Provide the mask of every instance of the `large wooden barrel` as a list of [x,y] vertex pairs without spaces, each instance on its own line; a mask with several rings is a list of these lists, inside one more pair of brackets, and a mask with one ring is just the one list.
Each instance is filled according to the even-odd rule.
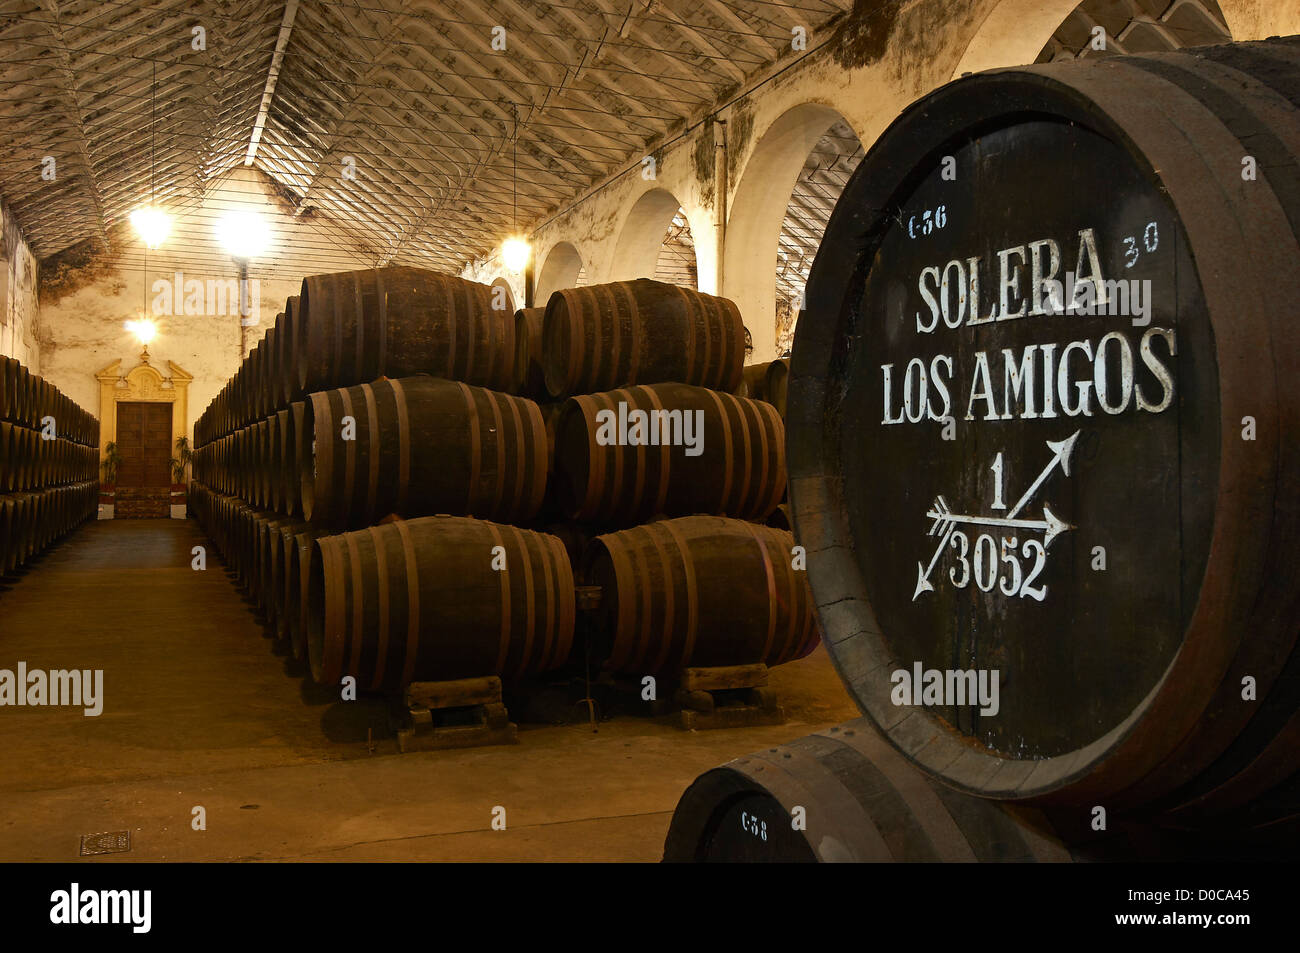
[[568,660],[574,627],[575,593],[571,567],[562,543],[554,537],[491,522],[459,517],[430,517],[389,523],[316,541],[319,559],[310,566],[307,643],[313,677],[322,684],[336,685],[345,674],[355,677],[359,688],[398,690],[414,680],[445,680],[494,675],[510,681],[560,666]]
[[541,307],[519,309],[515,316],[515,357],[511,391],[516,394],[536,399],[544,399],[548,396],[542,362],[542,335],[546,309]]
[[298,364],[298,386],[303,395],[327,388],[353,385],[383,376],[398,377],[426,373],[504,391],[510,388],[515,352],[513,310],[494,309],[491,286],[406,266],[308,277],[302,284],[298,315],[307,325]]
[[585,548],[582,576],[587,583],[602,588],[596,626],[609,670],[628,673],[679,672],[688,667],[765,663],[770,666],[804,657],[816,647],[819,637],[805,572],[793,568],[792,534],[747,522],[708,516],[695,516],[656,522],[596,538]]
[[[665,842],[664,862],[1040,862],[1219,859],[1219,847],[1147,824],[1127,823],[1101,834],[1076,835],[1040,811],[965,795],[927,778],[877,733],[870,720],[863,718],[731,761],[700,776],[683,794],[674,813]],[[1253,849],[1247,856],[1258,860],[1261,855]]]
[[312,456],[301,464],[301,505],[305,518],[314,524],[347,527],[366,526],[393,512],[409,517],[442,513],[520,522],[530,519],[540,507],[546,486],[546,429],[537,405],[530,401],[452,381],[420,376],[314,393],[311,398],[299,446]]
[[[1295,776],[1300,722],[1300,586],[1300,324],[1293,318],[1300,275],[1300,40],[1292,39],[982,73],[943,87],[902,114],[858,167],[835,208],[813,267],[795,339],[788,404],[791,500],[829,650],[859,706],[909,758],[953,787],[991,797],[1160,810],[1203,820],[1250,803]],[[951,670],[996,674],[1003,689],[995,713],[931,685]]]
[[784,427],[772,405],[684,384],[657,384],[569,398],[555,423],[555,494],[567,517],[627,525],[655,515],[675,516],[704,513],[762,520],[781,502],[786,488]]
[[740,386],[744,356],[744,326],[735,302],[654,280],[638,279],[555,291],[547,303],[543,330],[542,359],[546,386],[553,397],[602,391],[627,385],[676,381],[731,392]]

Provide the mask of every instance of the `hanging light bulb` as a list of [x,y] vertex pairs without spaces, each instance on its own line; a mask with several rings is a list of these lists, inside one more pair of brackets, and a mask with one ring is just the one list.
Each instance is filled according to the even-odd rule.
[[512,222],[516,231],[502,243],[502,259],[507,269],[513,272],[520,272],[526,267],[531,255],[531,247],[527,239],[518,233],[518,180],[517,147],[519,116],[518,118],[518,105],[514,105],[514,125],[511,136],[512,152]]
[[161,209],[151,206],[147,206],[134,210],[129,217],[130,221],[136,232],[149,249],[157,249],[169,235],[171,227],[171,217]]
[[153,320],[142,317],[138,319],[126,321],[125,328],[132,333],[143,346],[147,347],[156,337],[157,327]]
[[513,236],[505,240],[502,246],[502,257],[505,265],[512,273],[521,271],[526,267],[531,255],[531,245],[526,239],[520,236]]
[[261,215],[251,210],[236,210],[226,214],[218,221],[217,228],[218,238],[224,248],[233,258],[245,261],[260,256],[268,247],[270,240],[269,226]]
[[154,62],[151,92],[151,112],[150,135],[151,142],[150,161],[150,204],[134,210],[129,217],[131,224],[148,249],[153,250],[158,248],[171,232],[171,217],[156,205],[155,174],[155,130],[156,118],[157,66]]

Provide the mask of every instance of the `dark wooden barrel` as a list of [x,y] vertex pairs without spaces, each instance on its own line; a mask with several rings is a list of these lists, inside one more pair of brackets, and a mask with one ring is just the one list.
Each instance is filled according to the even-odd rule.
[[664,848],[664,862],[1005,862],[1038,863],[1085,861],[1264,859],[1253,847],[1244,853],[1139,822],[1124,822],[1103,833],[1076,836],[1044,812],[962,794],[928,778],[879,735],[869,719],[862,718],[737,759],[703,774],[682,794],[671,821]]
[[305,420],[305,402],[295,401],[288,406],[281,424],[281,457],[280,466],[284,489],[284,511],[291,516],[302,516],[301,495],[301,485],[302,479],[299,467],[304,455],[302,447],[303,437],[302,430]]
[[[830,653],[861,709],[919,766],[961,790],[999,798],[1142,807],[1209,823],[1293,780],[1300,718],[1300,586],[1300,325],[1292,317],[1300,268],[1300,40],[1291,39],[983,73],[945,86],[902,114],[859,166],[835,208],[809,280],[794,346],[788,404],[791,501]],[[996,713],[963,702],[955,692],[905,693],[917,670],[997,672],[1002,690]]]
[[278,641],[287,641],[290,637],[292,615],[298,610],[299,602],[296,591],[291,591],[289,580],[292,574],[292,548],[296,534],[303,532],[308,526],[304,521],[287,518],[278,521],[269,535],[269,601],[272,607],[268,617],[273,637]]
[[284,312],[280,322],[280,331],[281,349],[275,377],[277,406],[283,408],[302,396],[297,389],[297,363],[300,354],[305,347],[304,327],[299,314],[299,296],[295,295],[287,298]]
[[28,427],[32,427],[36,425],[37,395],[37,377],[24,367],[21,372],[18,390],[19,422]]
[[561,540],[572,565],[580,567],[583,554],[587,546],[598,532],[591,525],[570,521],[563,521],[546,525],[544,532]]
[[299,353],[298,384],[303,394],[334,387],[349,386],[384,376],[398,378],[423,372],[505,391],[510,387],[515,354],[513,313],[492,308],[492,288],[486,285],[410,267],[391,268],[313,276],[303,280],[298,315],[305,323],[305,340]]
[[327,533],[319,529],[308,526],[290,538],[286,545],[287,559],[285,585],[286,612],[292,656],[296,661],[305,661],[307,657],[307,638],[310,603],[310,581],[313,562],[319,558],[316,540]]
[[767,377],[771,362],[743,366],[741,385],[735,391],[736,396],[742,397],[754,400],[767,400]]
[[789,374],[789,359],[780,359],[771,362],[767,367],[763,388],[764,392],[763,399],[775,406],[782,417],[786,416],[788,378]]
[[783,503],[776,508],[767,520],[767,525],[774,528],[786,531],[793,532],[793,521],[789,503]]
[[765,663],[770,666],[804,657],[816,647],[819,636],[805,573],[793,568],[793,537],[787,533],[744,521],[708,516],[693,516],[656,522],[595,538],[584,551],[582,576],[585,583],[602,587],[596,626],[609,670],[628,673],[678,672],[688,667]]
[[256,426],[254,475],[256,488],[255,503],[260,509],[273,509],[272,490],[273,483],[271,463],[273,456],[275,417],[260,420]]
[[542,339],[545,307],[519,309],[515,315],[515,357],[511,391],[516,394],[536,399],[543,399],[549,396],[546,389],[542,358]]
[[16,389],[19,363],[16,359],[8,357],[0,357],[0,421],[11,423],[15,421],[17,409]]
[[553,397],[596,392],[629,385],[676,381],[731,392],[740,386],[744,356],[744,326],[735,302],[655,280],[638,279],[555,291],[547,303],[543,330],[542,359],[546,386]]
[[264,340],[263,361],[259,371],[260,415],[264,417],[273,415],[279,406],[279,381],[277,376],[283,362],[283,344],[281,340],[281,331],[283,314],[278,314],[274,326],[267,330]]
[[[414,680],[444,680],[493,675],[511,681],[560,666],[569,659],[574,624],[575,594],[571,565],[559,539],[510,526],[461,517],[432,517],[391,523],[317,540],[318,560],[310,567],[308,649],[313,677],[322,684],[336,685],[344,675],[354,676],[360,689],[400,689]],[[493,561],[503,556],[505,569],[493,569]]]
[[555,495],[569,518],[627,525],[655,515],[675,516],[704,513],[762,520],[778,505],[786,492],[784,425],[771,405],[684,384],[657,384],[569,398],[555,425]]
[[23,483],[26,478],[24,473],[25,463],[24,428],[14,423],[2,422],[0,426],[0,455],[0,488],[7,492],[12,492],[26,488]]
[[564,406],[564,402],[549,401],[539,403],[539,407],[544,419],[547,433],[548,449],[547,448],[548,472],[554,475],[555,467],[555,443],[556,427]]
[[18,546],[15,529],[15,518],[16,500],[10,495],[0,493],[0,574],[8,574],[17,567]]
[[252,349],[243,368],[246,386],[247,414],[252,423],[264,417],[265,394],[263,388],[263,380],[262,367],[268,350],[265,335]]
[[275,509],[287,515],[295,515],[300,483],[296,469],[296,437],[292,429],[291,411],[287,408],[276,412],[274,416],[275,423],[271,465],[273,474]]
[[249,577],[249,590],[259,607],[269,613],[273,611],[271,605],[273,596],[270,559],[272,537],[282,518],[270,511],[260,509],[253,517],[251,523],[251,532],[248,537],[246,552],[250,568]]
[[[303,516],[314,524],[347,527],[366,526],[393,512],[409,517],[446,513],[523,523],[538,512],[546,488],[546,430],[539,409],[533,402],[482,388],[435,378],[420,376],[313,393],[298,446],[311,455],[300,465]],[[345,440],[344,418],[354,420],[355,439]]]
[[16,489],[18,465],[15,428],[12,424],[6,421],[0,421],[0,493],[10,492]]

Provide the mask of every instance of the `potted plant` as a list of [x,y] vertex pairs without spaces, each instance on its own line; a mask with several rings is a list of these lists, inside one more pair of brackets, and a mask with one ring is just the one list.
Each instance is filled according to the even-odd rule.
[[177,455],[171,458],[170,462],[173,478],[170,503],[173,508],[172,515],[177,516],[176,507],[187,508],[187,491],[186,474],[192,460],[193,455],[187,436],[183,435],[177,438],[175,445]]
[[106,445],[104,451],[104,458],[101,463],[103,474],[100,495],[101,518],[112,518],[115,501],[115,487],[118,470],[122,457],[116,446],[115,442],[109,441]]

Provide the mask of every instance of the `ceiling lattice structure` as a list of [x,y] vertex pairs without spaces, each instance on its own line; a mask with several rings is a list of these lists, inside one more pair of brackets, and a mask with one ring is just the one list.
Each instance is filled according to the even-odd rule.
[[679,208],[668,228],[657,260],[654,278],[659,280],[698,291],[698,268],[692,233],[684,209]]
[[829,218],[847,182],[865,154],[858,137],[844,121],[837,121],[821,138],[808,157],[793,189],[778,244],[777,277],[777,299],[790,305],[800,299]]
[[[428,0],[287,0],[0,0],[0,127],[7,145],[0,162],[0,192],[40,259],[88,239],[110,245],[115,228],[150,197],[179,214],[198,209],[234,169],[248,164],[268,175],[293,216],[322,214],[341,228],[354,256],[376,264],[414,264],[454,272],[493,247],[516,226],[527,227],[708,113],[714,104],[772,65],[799,55],[789,49],[792,26],[818,30],[852,6],[852,0]],[[56,159],[54,180],[40,177],[46,155]]]
[[[1216,0],[1085,0],[1065,19],[1036,61],[1044,63],[1090,56],[1164,52],[1191,46],[1209,45],[1230,42],[1230,33]],[[1099,26],[1106,30],[1106,50],[1099,51],[1092,48],[1094,29]]]

